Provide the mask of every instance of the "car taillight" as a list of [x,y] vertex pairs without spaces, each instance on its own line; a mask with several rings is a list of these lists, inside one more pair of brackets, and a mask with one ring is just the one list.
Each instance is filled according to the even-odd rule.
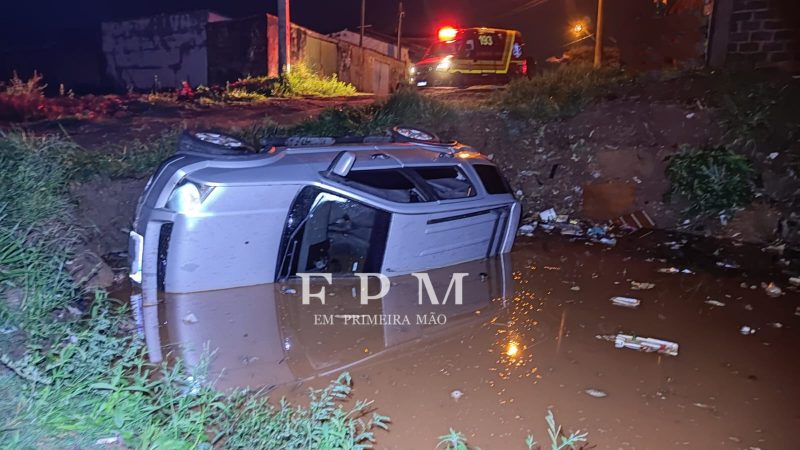
[[527,75],[528,73],[528,66],[527,61],[523,61],[522,65],[521,72],[523,75]]

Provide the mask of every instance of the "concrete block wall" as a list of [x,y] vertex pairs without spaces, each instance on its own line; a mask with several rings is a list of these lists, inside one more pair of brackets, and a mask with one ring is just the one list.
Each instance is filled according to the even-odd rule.
[[727,49],[729,61],[746,61],[761,66],[800,63],[800,0],[733,0],[730,18],[730,30]]
[[206,25],[210,22],[226,19],[207,11],[194,11],[185,13],[169,14],[119,22],[106,22],[102,24],[102,49],[105,57],[108,75],[117,83],[119,88],[132,88],[143,90],[179,87],[183,80],[187,80],[193,85],[207,84],[208,80],[207,40]]

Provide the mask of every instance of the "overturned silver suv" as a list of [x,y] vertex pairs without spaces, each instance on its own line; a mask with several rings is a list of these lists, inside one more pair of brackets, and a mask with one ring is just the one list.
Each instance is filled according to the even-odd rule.
[[258,152],[233,137],[213,132],[187,132],[181,137],[176,155],[164,161],[148,183],[140,200],[130,238],[130,278],[148,292],[186,293],[258,285],[290,278],[299,273],[331,273],[342,277],[358,273],[381,273],[390,276],[417,272],[510,252],[521,208],[495,165],[485,156],[458,142],[441,142],[434,134],[399,126],[389,135],[361,137],[329,138],[288,137],[265,140]]

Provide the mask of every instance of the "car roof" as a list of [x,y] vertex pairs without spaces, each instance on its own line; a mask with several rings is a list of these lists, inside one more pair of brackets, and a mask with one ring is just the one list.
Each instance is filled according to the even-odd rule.
[[343,152],[350,152],[356,155],[356,161],[352,167],[352,171],[390,169],[403,167],[469,164],[480,162],[492,164],[488,157],[475,151],[471,147],[456,143],[452,145],[412,143],[374,143],[341,145],[274,148],[268,152],[235,159],[211,159],[204,162],[201,168],[191,171],[188,176],[192,180],[206,185],[259,184],[266,182],[305,182],[317,180],[320,172],[327,170],[337,156]]

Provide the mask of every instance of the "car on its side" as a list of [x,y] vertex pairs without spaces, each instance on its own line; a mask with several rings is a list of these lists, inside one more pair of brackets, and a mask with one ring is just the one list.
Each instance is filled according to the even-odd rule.
[[422,271],[509,252],[513,243],[521,209],[496,165],[488,157],[458,142],[440,142],[433,134],[410,128],[396,128],[391,136],[347,138],[310,138],[296,137],[272,140],[260,152],[248,151],[241,141],[221,133],[203,132],[183,134],[177,153],[161,164],[142,193],[130,238],[131,280],[173,294],[257,285],[294,277],[299,273],[332,273],[335,277],[360,273],[382,273],[389,276]]

